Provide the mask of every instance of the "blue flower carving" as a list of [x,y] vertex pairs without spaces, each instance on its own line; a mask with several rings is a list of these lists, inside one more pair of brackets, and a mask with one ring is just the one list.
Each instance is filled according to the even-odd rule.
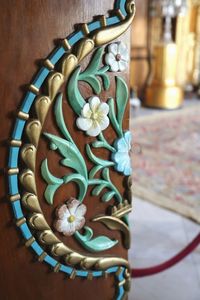
[[131,145],[131,140],[132,140],[130,131],[126,131],[123,136],[122,138],[118,139],[114,142],[114,147],[116,150],[116,152],[112,154],[112,159],[115,164],[114,168],[119,172],[120,172],[127,176],[131,175],[132,172],[130,155]]

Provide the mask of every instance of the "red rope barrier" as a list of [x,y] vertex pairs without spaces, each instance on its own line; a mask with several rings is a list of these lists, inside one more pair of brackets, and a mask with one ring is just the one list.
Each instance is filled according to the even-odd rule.
[[178,263],[182,260],[193,251],[194,251],[196,247],[200,244],[200,232],[189,245],[188,245],[181,251],[176,255],[170,259],[163,263],[156,266],[151,267],[147,268],[137,269],[132,269],[131,273],[131,277],[134,278],[143,277],[153,275],[162,272]]

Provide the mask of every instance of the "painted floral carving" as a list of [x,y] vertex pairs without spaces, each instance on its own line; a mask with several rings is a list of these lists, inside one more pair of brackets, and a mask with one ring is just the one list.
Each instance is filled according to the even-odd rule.
[[116,72],[123,71],[127,68],[128,64],[129,58],[128,50],[125,44],[121,42],[117,43],[113,43],[108,46],[108,52],[105,56],[105,60],[106,64],[110,67],[110,71]]
[[55,226],[56,230],[62,233],[66,236],[70,236],[72,235],[83,227],[85,223],[85,218],[84,216],[87,210],[85,205],[80,203],[81,202],[74,198],[71,198],[68,202],[67,204],[63,204],[62,206],[57,209],[56,214],[58,218],[59,219],[55,222]]
[[89,99],[88,103],[86,103],[83,107],[81,111],[81,115],[76,121],[77,127],[82,130],[86,131],[87,135],[95,137],[96,136],[97,136],[105,129],[109,126],[109,117],[108,119],[109,108],[108,104],[104,102],[101,102],[99,98],[95,96]]
[[116,150],[116,152],[112,154],[112,160],[114,161],[115,165],[116,166],[114,166],[117,171],[122,173],[127,176],[131,175],[132,172],[130,155],[131,145],[131,133],[132,132],[128,131],[124,133],[123,137],[115,141],[114,146]]

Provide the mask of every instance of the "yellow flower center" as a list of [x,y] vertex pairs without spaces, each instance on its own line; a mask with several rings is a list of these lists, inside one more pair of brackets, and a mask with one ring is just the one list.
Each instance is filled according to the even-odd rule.
[[97,120],[99,116],[98,113],[94,112],[92,114],[92,118],[93,120]]
[[73,223],[75,220],[75,216],[74,215],[70,215],[68,218],[68,222],[71,223]]

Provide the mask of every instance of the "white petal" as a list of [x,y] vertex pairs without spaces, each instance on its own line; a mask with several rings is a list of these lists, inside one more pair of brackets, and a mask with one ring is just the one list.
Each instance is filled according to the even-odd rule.
[[128,62],[129,60],[129,54],[127,50],[126,53],[125,51],[122,55],[121,53],[121,60],[124,61]]
[[77,117],[76,123],[77,127],[82,130],[85,131],[87,131],[92,125],[92,120],[87,118],[79,117],[78,119]]
[[92,111],[91,111],[89,103],[86,103],[83,108],[81,112],[81,115],[86,118],[90,118],[92,113]]
[[122,71],[123,71],[127,68],[128,64],[126,61],[122,60],[120,60],[119,63],[119,70]]
[[85,222],[85,218],[83,217],[81,218],[77,218],[74,223],[75,223],[75,230],[79,230],[84,226]]
[[92,112],[96,112],[96,111],[98,108],[100,104],[101,103],[99,98],[97,97],[92,97],[88,100],[90,107],[90,108]]
[[117,55],[118,51],[118,44],[117,43],[113,43],[108,46],[108,51],[114,54],[115,55]]
[[107,65],[112,66],[112,65],[116,60],[115,56],[113,55],[115,54],[109,53],[105,55],[105,61]]
[[101,133],[101,128],[98,122],[97,121],[93,121],[93,123],[92,127],[88,130],[87,129],[87,133],[86,131],[87,135],[92,136],[96,137],[95,136],[99,135],[100,131]]
[[110,70],[114,72],[120,71],[119,70],[119,65],[117,61],[115,61],[111,64],[113,65],[110,65]]
[[118,46],[118,50],[120,55],[122,56],[126,51],[127,53],[127,48],[125,44],[122,42],[120,42]]
[[74,221],[73,223],[69,223],[66,225],[65,226],[63,230],[63,234],[66,236],[70,236],[74,234],[76,230],[76,225]]
[[106,129],[109,125],[110,121],[109,123],[109,119],[106,115],[105,117],[101,118],[99,122],[100,127],[102,131],[103,130]]
[[72,201],[68,203],[68,208],[71,215],[75,215],[75,212],[77,208],[80,204],[80,201],[76,200],[78,199],[73,199]]
[[75,217],[80,218],[84,216],[87,210],[86,206],[84,204],[80,204],[82,205],[78,206],[75,212]]
[[106,103],[104,102],[100,104],[98,109],[98,113],[105,115],[107,115],[109,111],[109,105]]
[[69,223],[68,220],[59,220],[55,223],[55,227],[57,231],[62,233],[67,236],[68,236],[72,235],[75,231],[75,223]]

